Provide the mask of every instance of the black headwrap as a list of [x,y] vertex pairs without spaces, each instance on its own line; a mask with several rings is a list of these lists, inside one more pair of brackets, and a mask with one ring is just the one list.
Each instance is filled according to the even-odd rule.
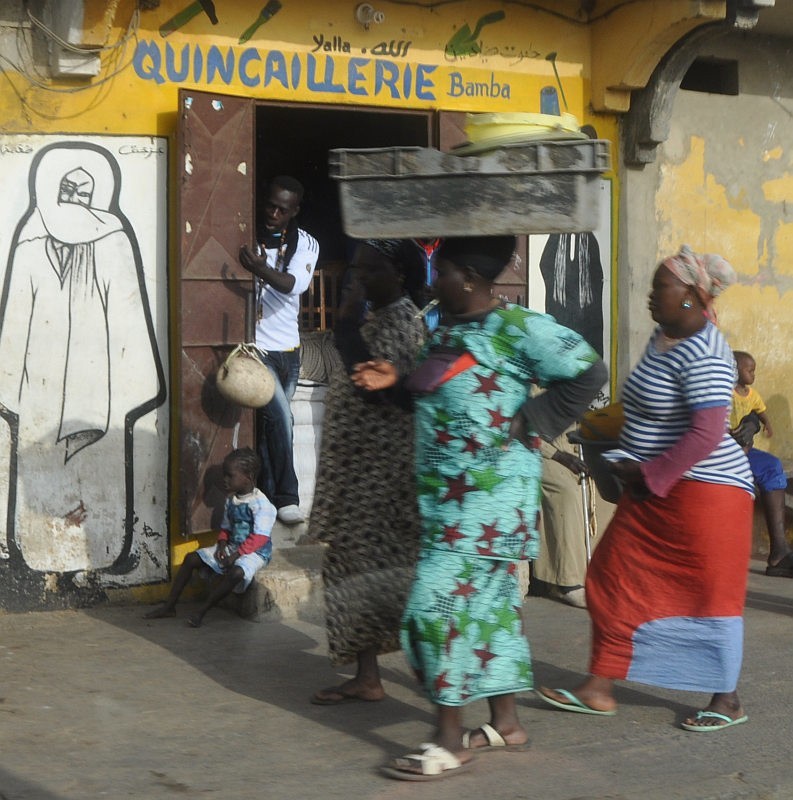
[[367,239],[362,242],[393,261],[399,261],[403,244],[403,241],[399,239]]
[[376,250],[391,261],[404,278],[404,289],[414,303],[418,306],[422,306],[426,301],[424,279],[425,264],[423,254],[411,240],[401,239],[367,239],[360,242]]
[[475,236],[449,238],[444,240],[438,252],[437,258],[448,260],[460,268],[469,267],[487,281],[493,281],[504,269],[511,260],[516,250],[516,240],[514,236]]

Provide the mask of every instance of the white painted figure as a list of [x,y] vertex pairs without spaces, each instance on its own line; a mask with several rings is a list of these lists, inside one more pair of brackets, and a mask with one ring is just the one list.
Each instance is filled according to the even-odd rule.
[[7,531],[8,557],[21,557],[31,570],[55,572],[108,569],[119,574],[134,569],[136,558],[131,547],[134,521],[133,438],[135,421],[165,401],[165,379],[156,343],[136,235],[118,204],[122,172],[113,156],[102,147],[84,142],[64,142],[42,148],[33,160],[29,179],[30,203],[16,229],[11,246],[0,305],[0,413],[9,425],[10,459],[8,498]]

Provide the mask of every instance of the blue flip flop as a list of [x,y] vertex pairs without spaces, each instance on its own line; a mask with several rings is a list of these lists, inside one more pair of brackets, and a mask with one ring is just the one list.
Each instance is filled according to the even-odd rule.
[[561,702],[554,699],[538,689],[536,693],[543,701],[556,708],[561,710],[600,716],[616,716],[616,710],[604,711],[595,709],[585,704],[570,692],[564,689],[553,689],[556,693],[566,698],[570,702]]
[[681,728],[690,732],[713,732],[744,723],[748,721],[748,714],[734,719],[726,715],[717,712],[705,710],[699,710],[695,716],[695,720],[700,721],[706,719],[714,719],[721,720],[724,724],[714,725],[705,725],[693,723],[681,723]]

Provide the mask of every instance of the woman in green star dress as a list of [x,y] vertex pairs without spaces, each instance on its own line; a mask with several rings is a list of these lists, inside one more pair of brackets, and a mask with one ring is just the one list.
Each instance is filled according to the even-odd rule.
[[[392,777],[407,780],[425,780],[455,773],[469,765],[473,751],[493,747],[525,748],[528,738],[516,715],[515,693],[533,688],[529,648],[522,630],[518,561],[535,558],[542,464],[538,436],[554,438],[585,410],[608,376],[601,359],[581,337],[548,317],[492,297],[492,283],[514,256],[515,237],[470,237],[446,240],[438,253],[435,292],[445,318],[428,342],[416,369],[404,382],[415,398],[416,476],[422,535],[420,556],[402,624],[402,646],[437,711],[438,726],[434,743],[383,768]],[[394,367],[386,362],[366,362],[353,374],[356,384],[372,391],[400,380]],[[491,714],[489,723],[464,734],[460,707],[479,698],[487,698]],[[530,389],[535,382],[548,390],[532,399]]]

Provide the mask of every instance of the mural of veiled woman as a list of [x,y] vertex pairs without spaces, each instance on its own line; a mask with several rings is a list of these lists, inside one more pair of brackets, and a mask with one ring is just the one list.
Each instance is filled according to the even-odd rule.
[[166,383],[157,347],[136,234],[118,205],[122,174],[113,156],[105,148],[87,142],[66,142],[43,147],[32,160],[29,182],[30,203],[18,224],[11,244],[0,304],[0,413],[9,425],[11,449],[8,482],[7,545],[10,559],[22,559],[31,570],[54,572],[105,570],[122,573],[136,566],[131,550],[134,524],[133,434],[136,421],[165,401]]

